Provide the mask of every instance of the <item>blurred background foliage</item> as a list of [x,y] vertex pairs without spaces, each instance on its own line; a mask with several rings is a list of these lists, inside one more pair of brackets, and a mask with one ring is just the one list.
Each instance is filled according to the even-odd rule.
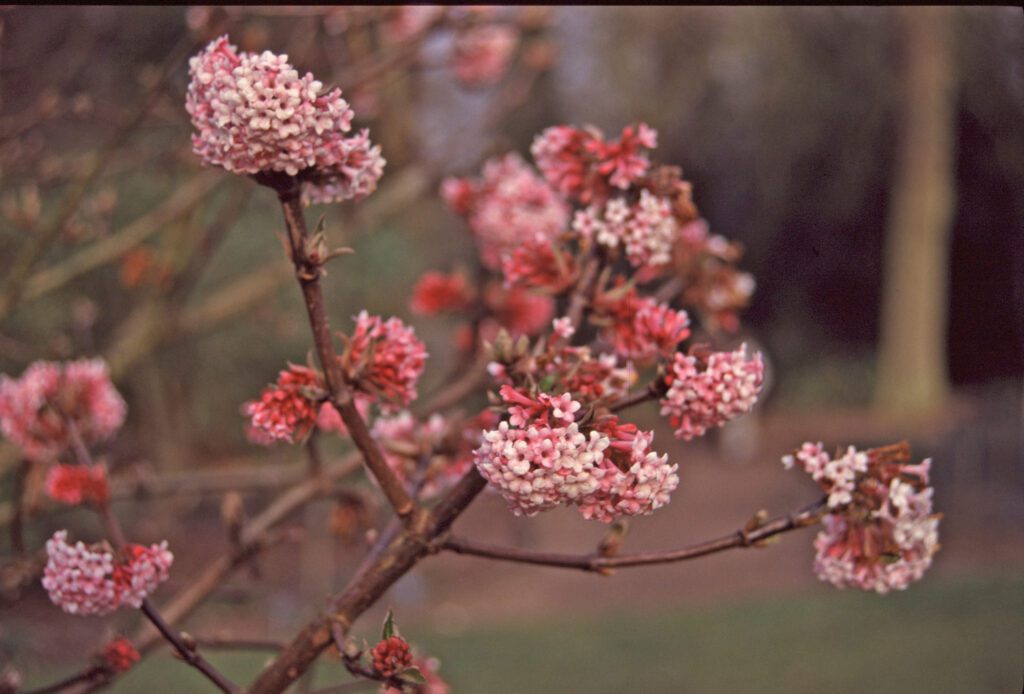
[[[34,359],[103,354],[130,404],[129,428],[110,449],[111,458],[166,469],[211,467],[239,458],[289,456],[281,450],[258,451],[245,442],[239,408],[290,361],[305,362],[310,339],[298,295],[274,231],[282,226],[274,197],[243,179],[202,169],[189,147],[190,124],[183,108],[188,56],[224,31],[244,50],[286,52],[294,65],[343,90],[389,162],[379,191],[363,204],[320,207],[332,243],[351,245],[357,254],[334,262],[327,280],[332,326],[345,331],[358,310],[401,316],[415,324],[432,354],[423,388],[437,386],[453,368],[452,321],[411,319],[406,306],[411,286],[425,269],[474,265],[471,238],[436,195],[442,177],[475,173],[486,156],[514,149],[525,154],[534,135],[549,124],[590,122],[610,133],[640,119],[659,130],[658,161],[681,165],[710,229],[746,246],[742,268],[755,276],[757,288],[741,333],[767,352],[773,386],[757,415],[779,426],[771,444],[789,448],[813,422],[821,436],[871,442],[890,424],[879,391],[886,257],[906,140],[913,11],[884,8],[528,8],[515,15],[524,35],[510,73],[494,87],[466,88],[450,71],[451,29],[432,32],[412,53],[387,42],[372,8],[232,7],[6,7],[0,15],[0,372],[17,375]],[[907,434],[947,460],[935,474],[981,500],[1001,489],[983,522],[1018,523],[1024,512],[1024,442],[1020,406],[1024,356],[1024,22],[1020,8],[954,8],[946,12],[949,96],[947,157],[951,207],[938,266],[897,265],[911,279],[930,272],[949,287],[930,328],[942,394]],[[752,453],[723,432],[719,444]],[[778,453],[765,442],[754,453]]]

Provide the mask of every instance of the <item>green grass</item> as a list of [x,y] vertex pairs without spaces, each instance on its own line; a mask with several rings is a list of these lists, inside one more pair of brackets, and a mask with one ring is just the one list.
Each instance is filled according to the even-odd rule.
[[[701,611],[667,611],[654,615],[621,615],[475,629],[453,636],[425,633],[409,624],[405,636],[442,660],[442,672],[457,692],[495,694],[510,693],[737,692],[834,693],[1020,693],[1024,663],[1024,581],[1003,579],[944,585],[928,584],[886,597],[848,592],[804,598],[750,602]],[[210,689],[188,668],[165,657],[154,657],[121,681],[114,691],[154,694]],[[247,681],[263,659],[251,654],[214,655],[212,659],[240,681]],[[347,680],[337,665],[327,665],[319,671],[318,685]]]

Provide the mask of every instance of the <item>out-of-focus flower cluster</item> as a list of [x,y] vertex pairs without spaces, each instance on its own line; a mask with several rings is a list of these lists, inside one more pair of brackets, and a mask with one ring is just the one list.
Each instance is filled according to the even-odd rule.
[[304,197],[311,202],[329,202],[363,197],[374,191],[385,164],[378,147],[372,145],[365,130],[349,137],[353,113],[338,88],[322,94],[323,86],[310,72],[302,76],[288,63],[287,56],[265,51],[261,54],[240,52],[223,36],[210,43],[204,51],[190,60],[190,80],[185,105],[197,132],[193,136],[193,147],[204,163],[242,174],[277,172],[304,178]]
[[56,501],[70,505],[78,505],[84,503],[102,505],[106,503],[109,497],[108,479],[105,466],[99,465],[81,465],[55,464],[48,470],[44,485],[47,494]]
[[782,459],[786,468],[799,467],[809,474],[827,494],[827,513],[822,521],[824,528],[815,539],[815,570],[819,578],[841,588],[852,587],[884,593],[893,590],[901,590],[922,577],[938,548],[938,526],[941,516],[933,512],[933,489],[929,486],[930,458],[918,464],[909,464],[910,453],[905,444],[859,452],[851,446],[842,454],[834,457],[826,453],[821,443],[805,443],[800,449]]
[[764,364],[760,353],[748,356],[745,345],[736,351],[711,353],[705,361],[693,356],[677,352],[665,379],[668,389],[661,401],[661,414],[668,416],[678,438],[689,440],[705,434],[708,429],[721,426],[733,418],[749,412],[755,403],[764,380]]
[[119,636],[103,646],[100,655],[100,661],[103,666],[114,672],[124,672],[129,670],[141,657],[139,653],[130,640],[123,636]]
[[638,126],[626,126],[617,141],[607,141],[601,131],[591,126],[584,128],[561,125],[548,128],[536,137],[531,147],[531,152],[538,167],[546,179],[558,192],[579,203],[588,204],[605,200],[613,189],[626,190],[647,173],[650,163],[646,151],[657,147],[657,132],[641,122]]
[[378,418],[374,423],[371,432],[381,446],[388,464],[400,481],[421,498],[434,497],[458,481],[472,466],[472,450],[478,442],[473,438],[474,427],[466,426],[459,430],[451,430],[448,422],[440,414],[434,414],[423,423],[408,411],[402,411],[396,415]]
[[104,543],[90,546],[79,541],[72,545],[67,542],[67,530],[59,530],[46,543],[47,561],[42,582],[52,602],[68,613],[79,615],[101,615],[109,613],[125,605],[138,608],[146,597],[162,582],[167,579],[173,557],[165,542],[147,547],[131,544],[116,553]]
[[17,380],[0,375],[0,430],[6,438],[19,447],[26,458],[38,461],[55,460],[71,447],[73,439],[66,420],[70,420],[82,441],[87,446],[106,440],[119,430],[124,421],[126,410],[124,401],[111,382],[106,363],[99,359],[84,359],[65,363],[36,361]]
[[479,247],[481,262],[490,269],[498,269],[502,255],[514,249],[525,240],[538,236],[547,239],[553,239],[566,230],[569,218],[569,208],[565,201],[546,184],[518,154],[513,153],[489,160],[484,166],[481,179],[449,178],[443,182],[441,192],[445,201],[454,212],[465,216]]

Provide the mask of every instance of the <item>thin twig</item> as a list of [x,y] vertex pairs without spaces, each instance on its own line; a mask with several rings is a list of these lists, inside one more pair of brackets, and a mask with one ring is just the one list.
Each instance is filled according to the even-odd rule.
[[[164,619],[148,598],[142,602],[141,610],[167,641],[169,641],[184,660],[202,673],[222,691],[231,694],[239,691],[237,687],[199,654],[194,648],[189,648]],[[99,504],[99,508],[107,533],[116,549],[120,550],[126,546],[125,536],[116,517],[112,512],[108,500]],[[70,436],[73,449],[81,465],[93,466],[94,462],[72,418],[62,411],[61,414]]]
[[498,560],[599,573],[608,569],[634,567],[677,562],[696,558],[735,548],[751,546],[775,535],[817,523],[826,499],[821,499],[796,512],[775,518],[752,530],[740,530],[715,539],[668,551],[629,554],[607,557],[596,554],[575,554],[540,552],[488,544],[451,536],[440,544],[440,549],[462,554]]
[[370,433],[367,424],[355,405],[351,390],[345,378],[335,352],[327,317],[320,280],[321,270],[317,262],[310,258],[306,248],[309,237],[301,204],[297,180],[290,177],[287,181],[271,184],[277,191],[283,209],[292,259],[303,295],[319,360],[324,373],[331,400],[345,424],[353,441],[362,454],[369,469],[397,514],[403,518],[409,518],[415,509],[415,504],[399,480],[387,464],[380,447]]

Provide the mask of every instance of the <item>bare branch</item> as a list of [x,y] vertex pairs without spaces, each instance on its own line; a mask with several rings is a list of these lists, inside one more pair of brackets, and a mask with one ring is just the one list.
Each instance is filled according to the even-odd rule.
[[609,569],[674,563],[738,548],[751,547],[774,535],[817,523],[826,500],[821,499],[792,514],[777,517],[752,530],[737,530],[726,535],[674,550],[620,555],[613,557],[603,557],[597,554],[580,555],[533,551],[487,544],[459,537],[449,537],[440,544],[439,549],[471,556],[527,564],[600,573]]
[[283,208],[292,258],[308,314],[318,357],[325,376],[332,403],[340,414],[354,443],[363,455],[364,461],[398,515],[408,519],[416,507],[405,488],[387,464],[378,444],[370,434],[367,424],[355,406],[351,390],[344,377],[341,366],[336,356],[326,313],[320,279],[321,269],[306,253],[307,228],[300,200],[297,180],[288,176],[288,180],[271,185],[276,189]]
[[718,538],[672,550],[657,552],[627,554],[609,557],[592,554],[578,555],[574,554],[539,552],[517,548],[497,546],[451,536],[440,544],[440,549],[462,554],[498,560],[599,573],[612,569],[671,563],[688,560],[731,549],[751,546],[773,536],[817,523],[825,504],[825,499],[821,499],[792,514],[777,517],[752,530],[740,530]]

